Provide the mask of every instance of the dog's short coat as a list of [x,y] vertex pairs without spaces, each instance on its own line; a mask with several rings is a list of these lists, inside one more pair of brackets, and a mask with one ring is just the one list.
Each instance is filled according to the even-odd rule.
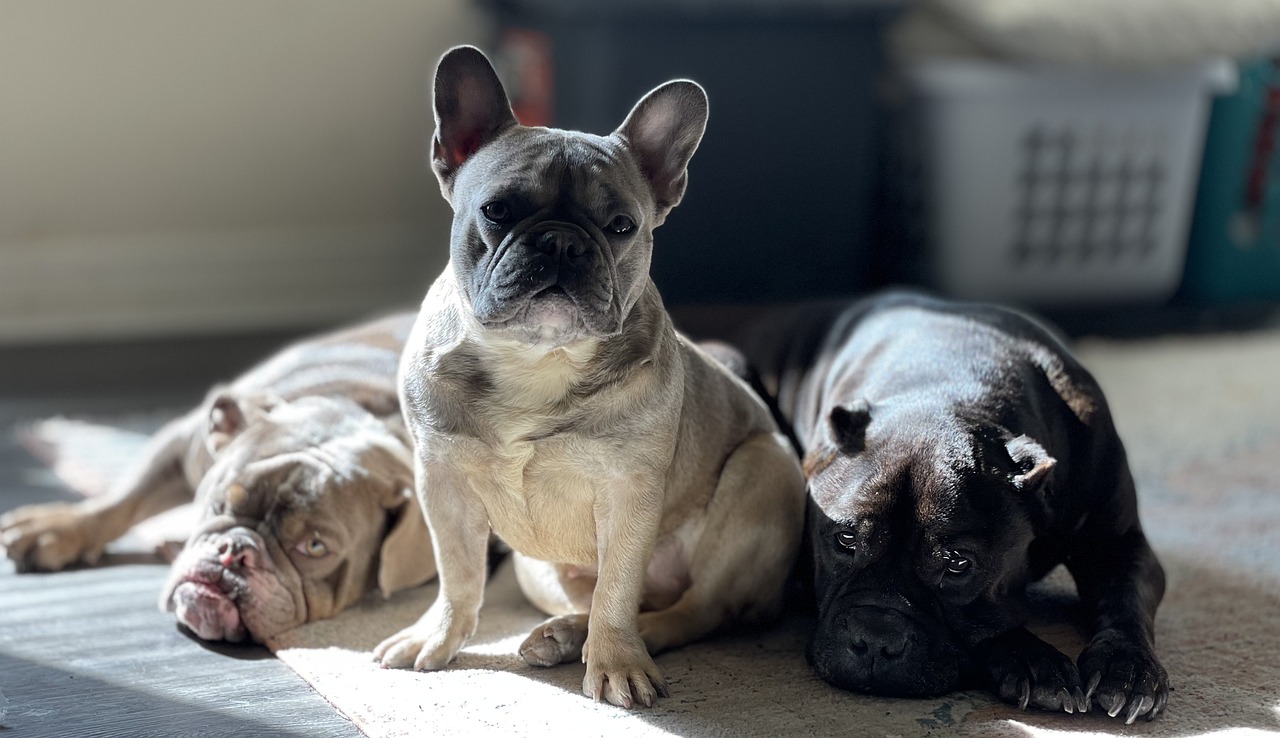
[[675,332],[648,272],[653,232],[684,194],[687,163],[700,141],[706,117],[706,94],[690,81],[669,82],[642,98],[619,129],[608,136],[517,125],[497,76],[479,51],[463,46],[443,56],[435,77],[436,132],[433,165],[454,212],[450,263],[425,298],[400,371],[404,410],[415,444],[417,486],[434,537],[441,584],[440,597],[418,622],[383,642],[374,652],[384,665],[439,669],[449,663],[474,630],[483,592],[485,539],[491,528],[516,551],[519,582],[530,601],[553,616],[520,647],[528,663],[548,665],[581,658],[586,662],[583,692],[621,706],[650,705],[667,687],[650,654],[700,638],[723,624],[774,616],[802,534],[804,495],[799,465],[761,401],[739,380]]

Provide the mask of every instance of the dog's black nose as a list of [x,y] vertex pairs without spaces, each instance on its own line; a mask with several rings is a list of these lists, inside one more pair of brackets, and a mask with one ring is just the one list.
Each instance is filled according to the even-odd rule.
[[904,621],[888,612],[870,608],[858,608],[856,615],[848,620],[848,635],[851,648],[859,656],[872,656],[877,658],[900,659],[906,652],[910,644],[909,634]]
[[564,231],[558,230],[549,230],[539,235],[535,240],[535,246],[541,252],[549,256],[565,256],[571,259],[581,258],[586,252],[586,247],[579,239]]

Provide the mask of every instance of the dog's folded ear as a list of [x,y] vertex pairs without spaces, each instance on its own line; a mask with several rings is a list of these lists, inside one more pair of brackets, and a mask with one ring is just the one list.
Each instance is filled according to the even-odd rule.
[[381,546],[377,580],[379,589],[384,597],[389,597],[396,592],[422,584],[434,578],[437,572],[430,533],[420,506],[410,488],[400,487],[399,492],[389,502],[389,508],[395,517],[390,529]]
[[280,400],[270,395],[239,396],[226,387],[219,387],[211,392],[206,402],[208,410],[205,444],[209,453],[215,455],[224,448],[250,424],[270,411]]
[[1014,488],[1021,492],[1034,491],[1042,485],[1056,464],[1056,459],[1050,456],[1040,444],[1026,435],[1019,435],[1007,441],[1004,446],[1015,465],[1015,472],[1009,477]]
[[871,420],[871,405],[864,399],[857,399],[846,403],[835,405],[828,414],[825,429],[826,436],[820,440],[803,460],[803,471],[807,477],[812,477],[826,469],[840,456],[854,456],[864,451],[866,430]]
[[828,427],[833,444],[845,455],[854,455],[865,450],[865,434],[871,419],[871,408],[866,400],[861,399],[833,407],[828,419]]
[[459,46],[448,51],[442,57],[435,72],[433,102],[436,130],[433,142],[432,165],[447,201],[451,196],[453,179],[459,167],[480,148],[517,123],[505,91],[491,63],[479,49],[471,46]]
[[697,83],[687,80],[674,80],[655,88],[638,102],[615,134],[625,141],[651,186],[655,196],[658,224],[664,220],[666,214],[682,200],[687,182],[687,167],[703,136],[708,116],[708,103],[705,91]]

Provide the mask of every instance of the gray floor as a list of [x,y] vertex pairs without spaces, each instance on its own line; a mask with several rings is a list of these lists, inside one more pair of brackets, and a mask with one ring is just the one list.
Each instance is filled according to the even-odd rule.
[[[170,615],[160,612],[155,603],[167,566],[144,558],[115,556],[99,567],[55,574],[17,574],[7,559],[0,561],[0,734],[28,737],[195,736],[306,736],[356,738],[363,735],[297,676],[261,647],[212,648],[181,632]],[[0,511],[31,502],[71,498],[36,461],[14,443],[12,429],[19,421],[59,414],[87,416],[190,405],[198,400],[218,364],[214,361],[163,386],[146,387],[145,372],[120,371],[137,380],[122,383],[85,384],[73,391],[59,385],[61,380],[45,381],[46,389],[33,391],[41,383],[38,371],[8,363],[8,383],[0,367]],[[220,359],[243,363],[230,353]]]

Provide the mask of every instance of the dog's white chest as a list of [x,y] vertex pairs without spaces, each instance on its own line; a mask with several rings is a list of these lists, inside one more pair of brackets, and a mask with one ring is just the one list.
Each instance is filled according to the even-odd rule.
[[597,564],[596,527],[595,514],[597,495],[601,493],[602,480],[587,473],[575,451],[573,442],[562,439],[545,439],[538,441],[518,441],[492,449],[489,484],[482,485],[480,491],[494,531],[516,550],[531,557],[555,562],[591,566]]

